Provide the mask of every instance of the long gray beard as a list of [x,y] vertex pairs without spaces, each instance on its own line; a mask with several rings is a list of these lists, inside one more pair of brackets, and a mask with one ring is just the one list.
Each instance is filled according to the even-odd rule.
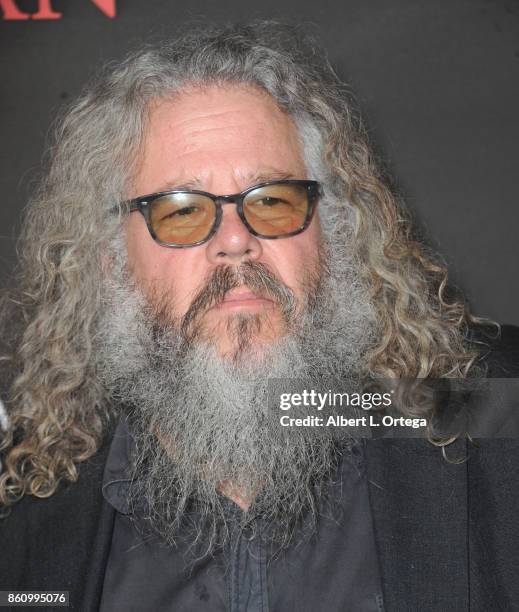
[[[341,257],[335,257],[330,269],[322,265],[313,279],[306,279],[306,304],[296,304],[290,290],[272,279],[288,333],[257,351],[254,339],[260,325],[267,323],[257,317],[237,316],[229,322],[227,333],[235,334],[236,348],[233,358],[222,358],[215,343],[202,333],[192,312],[181,321],[167,322],[160,303],[151,304],[133,284],[125,266],[123,248],[118,248],[119,265],[114,266],[110,280],[106,280],[97,347],[99,373],[112,397],[123,404],[129,415],[134,446],[129,500],[140,522],[170,544],[186,538],[199,557],[225,542],[229,535],[229,503],[219,491],[223,482],[233,484],[243,497],[253,500],[249,510],[241,515],[241,524],[251,526],[259,515],[277,549],[287,546],[304,516],[306,526],[315,524],[319,501],[326,493],[326,486],[337,466],[340,453],[349,443],[337,427],[280,427],[280,411],[268,406],[268,379],[302,379],[307,388],[318,388],[339,380],[342,390],[357,383],[374,330],[372,305],[352,257],[344,249]],[[237,284],[247,275],[254,286],[256,272],[240,272],[233,282]],[[221,277],[234,274],[222,268]]]

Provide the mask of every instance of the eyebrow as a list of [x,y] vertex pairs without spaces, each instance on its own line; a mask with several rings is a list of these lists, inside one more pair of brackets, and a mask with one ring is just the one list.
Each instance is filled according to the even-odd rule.
[[[245,182],[245,185],[242,190],[246,189],[257,184],[278,180],[285,180],[297,178],[294,174],[276,170],[269,170],[247,175]],[[197,177],[192,177],[191,179],[185,180],[175,179],[168,181],[154,191],[157,193],[174,190],[195,190],[206,191],[203,188],[203,180]]]

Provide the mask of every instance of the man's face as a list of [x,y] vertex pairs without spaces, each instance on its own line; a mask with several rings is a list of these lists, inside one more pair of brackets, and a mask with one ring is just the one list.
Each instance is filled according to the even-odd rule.
[[[133,185],[133,197],[178,188],[198,189],[220,195],[237,193],[260,182],[285,178],[303,179],[307,177],[296,127],[290,117],[283,113],[267,93],[245,86],[213,86],[200,89],[191,89],[171,99],[157,102],[151,107],[149,126],[144,146],[142,162]],[[265,265],[277,280],[292,290],[298,303],[305,303],[305,278],[317,271],[318,263],[319,226],[316,217],[304,232],[296,236],[274,240],[261,239],[251,235],[238,216],[235,204],[223,205],[222,222],[216,234],[207,243],[194,247],[179,249],[160,246],[151,238],[142,215],[135,213],[129,216],[126,227],[129,264],[134,278],[150,299],[161,299],[161,308],[171,321],[180,321],[214,270],[219,266],[226,265],[235,268],[246,262],[256,262]],[[215,339],[222,355],[232,351],[234,339],[229,335],[229,320],[251,318],[261,322],[256,332],[261,340],[269,342],[284,334],[284,324],[279,305],[267,297],[258,297],[243,285],[228,292],[223,302],[207,310],[201,321],[208,335]]]
[[[305,511],[317,508],[314,488],[307,483],[321,483],[334,467],[336,435],[341,436],[340,428],[281,428],[278,411],[268,403],[270,379],[303,379],[309,388],[317,388],[324,381],[340,377],[342,388],[357,381],[372,334],[373,308],[351,247],[352,224],[342,223],[322,236],[316,218],[303,233],[285,239],[261,240],[248,233],[232,203],[223,206],[223,222],[215,235],[204,245],[181,249],[163,247],[154,242],[140,213],[131,213],[126,226],[127,250],[118,240],[113,243],[114,266],[104,280],[96,350],[97,369],[107,389],[131,414],[132,435],[136,450],[129,501],[139,506],[145,500],[155,530],[170,541],[176,541],[179,524],[194,530],[191,500],[195,500],[201,519],[192,540],[213,546],[216,539],[224,543],[229,530],[221,511],[221,491],[246,504],[255,499],[248,513],[280,518],[276,526],[272,522],[272,539],[282,545]],[[191,187],[221,195],[232,194],[269,179],[307,178],[295,125],[266,94],[244,87],[210,88],[187,91],[150,109],[150,123],[141,164],[130,195],[138,196],[179,187]],[[329,197],[326,203],[335,218],[342,204]],[[224,289],[213,292],[217,299],[202,301],[213,285]],[[185,333],[186,321],[197,327],[193,336]],[[235,284],[230,287],[223,281],[234,271]],[[249,299],[252,287],[263,299]],[[333,258],[324,259],[333,244]]]

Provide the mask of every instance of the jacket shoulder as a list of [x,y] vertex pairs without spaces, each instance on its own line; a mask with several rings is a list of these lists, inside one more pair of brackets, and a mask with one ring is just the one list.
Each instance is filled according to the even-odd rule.
[[[84,575],[88,564],[88,554],[98,528],[98,523],[103,503],[101,487],[105,463],[111,440],[111,435],[104,442],[96,454],[78,466],[79,476],[76,482],[61,484],[53,495],[42,499],[27,495],[11,508],[8,516],[0,519],[0,549],[10,553],[0,555],[0,588],[12,590],[55,588],[60,585],[65,590],[72,586],[78,575]],[[49,586],[49,581],[54,581],[55,587]]]
[[471,328],[469,336],[469,341],[473,348],[479,352],[478,362],[484,369],[487,376],[493,378],[519,378],[519,327],[512,325],[491,326],[487,325],[479,325]]

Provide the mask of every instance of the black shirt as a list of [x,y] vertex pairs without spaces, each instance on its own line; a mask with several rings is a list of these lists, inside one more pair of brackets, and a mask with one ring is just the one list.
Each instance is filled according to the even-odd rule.
[[101,612],[136,611],[281,612],[285,611],[312,612],[326,611],[379,612],[383,611],[382,592],[363,457],[363,441],[344,451],[334,486],[335,491],[333,507],[324,502],[320,509],[317,529],[313,536],[297,535],[289,547],[274,556],[270,554],[268,545],[261,535],[261,524],[252,538],[239,527],[239,508],[229,500],[227,505],[232,524],[231,537],[223,549],[196,561],[181,547],[168,546],[156,537],[143,537],[130,519],[127,498],[129,457],[131,452],[131,440],[126,421],[122,420],[117,429],[110,449],[103,480],[103,496],[117,511],[100,608]]

